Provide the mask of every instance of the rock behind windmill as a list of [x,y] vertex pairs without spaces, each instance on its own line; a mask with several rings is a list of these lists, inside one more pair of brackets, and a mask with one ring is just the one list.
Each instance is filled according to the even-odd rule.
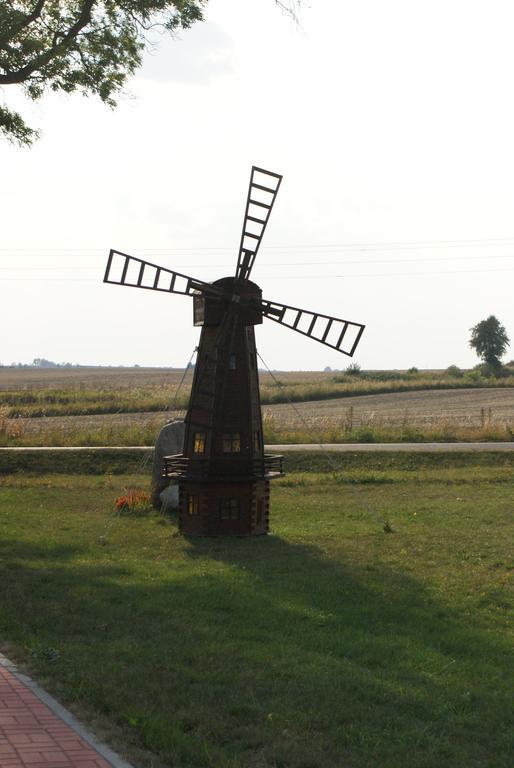
[[179,527],[185,535],[263,535],[269,530],[269,481],[283,474],[283,456],[264,454],[254,326],[262,323],[264,316],[349,356],[354,355],[365,325],[263,299],[260,287],[249,279],[282,179],[280,175],[253,166],[251,176],[235,276],[207,283],[114,250],[109,255],[104,282],[192,296],[194,301],[194,325],[202,327],[189,406],[186,417],[183,453],[165,456],[163,474],[179,484]]

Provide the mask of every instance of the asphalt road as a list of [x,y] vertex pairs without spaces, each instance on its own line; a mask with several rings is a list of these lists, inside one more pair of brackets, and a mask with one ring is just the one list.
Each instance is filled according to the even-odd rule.
[[282,445],[275,445],[265,446],[266,450],[272,452],[303,451],[363,452],[457,452],[514,451],[514,442],[480,442],[468,443],[458,442],[456,443],[361,443],[329,444],[318,445],[314,444]]
[[[265,445],[265,451],[272,453],[309,451],[360,452],[415,452],[419,453],[428,452],[503,452],[514,451],[514,441],[512,442],[479,442],[427,443],[368,443],[316,444]],[[119,451],[153,451],[152,447],[134,446],[113,446],[53,447],[0,447],[0,451],[15,451],[19,452],[36,451]]]

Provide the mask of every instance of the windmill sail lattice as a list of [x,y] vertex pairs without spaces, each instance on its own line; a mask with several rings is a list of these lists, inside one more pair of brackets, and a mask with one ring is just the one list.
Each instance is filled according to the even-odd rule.
[[351,357],[354,353],[365,327],[364,325],[350,321],[274,302],[263,300],[261,308],[262,314],[270,319]]
[[193,296],[198,291],[212,295],[220,295],[224,293],[211,285],[187,275],[173,271],[130,255],[111,249],[109,255],[104,278],[105,283],[134,287]]
[[254,166],[252,169],[241,238],[236,274],[237,279],[248,279],[250,274],[280,186],[282,180],[282,176]]

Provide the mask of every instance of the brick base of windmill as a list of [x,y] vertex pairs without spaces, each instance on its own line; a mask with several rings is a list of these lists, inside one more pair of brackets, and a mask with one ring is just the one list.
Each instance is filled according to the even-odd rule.
[[206,489],[204,484],[185,482],[179,486],[179,502],[178,515],[180,531],[186,535],[208,536],[219,535],[238,536],[267,535],[269,528],[269,480],[258,480],[250,483],[230,484],[216,483]]
[[[179,478],[185,476],[184,471],[188,463],[182,453],[168,453],[183,449],[185,426],[183,420],[175,420],[165,425],[159,433],[155,446],[152,479],[152,502],[155,508],[170,513],[178,513],[179,528],[183,534],[204,536],[221,535],[246,536],[267,534],[269,530],[269,516],[270,480],[249,476],[247,481],[226,483],[218,482],[206,484],[199,477],[197,482],[185,480],[179,484]],[[249,463],[245,471],[269,472],[270,477],[280,476],[282,472],[282,457],[266,455],[263,461]]]

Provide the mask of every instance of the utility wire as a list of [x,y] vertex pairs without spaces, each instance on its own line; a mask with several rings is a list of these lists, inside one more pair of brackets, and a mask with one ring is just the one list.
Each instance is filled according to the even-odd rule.
[[[297,275],[293,274],[283,275],[261,275],[260,279],[290,280],[335,279],[345,279],[373,277],[389,277],[398,278],[414,276],[447,275],[457,275],[512,272],[514,268],[505,268],[496,269],[456,270],[439,270],[416,272],[360,273],[332,274]],[[99,280],[92,278],[75,278],[71,277],[67,278],[59,277],[52,278],[24,277],[8,277],[3,279],[3,282],[49,282],[53,283],[58,282],[95,283],[100,285]]]
[[[260,267],[306,266],[319,265],[336,265],[340,266],[374,264],[407,263],[418,262],[463,261],[487,259],[514,259],[514,254],[501,254],[495,255],[485,254],[483,255],[474,255],[434,257],[406,258],[380,259],[362,259],[342,262],[341,260],[321,261],[317,260],[313,261],[261,262]],[[97,271],[97,266],[88,266],[74,265],[69,267],[63,266],[39,266],[33,265],[31,266],[1,266],[0,271],[65,271],[69,270],[76,271]],[[214,268],[231,267],[232,263],[215,263],[193,264],[189,262],[185,264],[175,264],[176,268],[185,268],[189,267],[198,268]]]
[[[438,248],[489,245],[506,245],[514,243],[514,237],[506,237],[504,238],[479,238],[457,239],[416,240],[406,241],[351,241],[335,243],[313,244],[300,244],[270,245],[266,246],[266,250],[338,248],[355,248],[359,249],[417,247]],[[131,246],[132,251],[164,252],[219,251],[232,251],[232,245],[228,246],[203,246],[163,247]],[[59,251],[64,253],[79,252],[106,252],[107,248],[28,248],[0,248],[0,252],[35,252],[46,253],[50,251]]]

